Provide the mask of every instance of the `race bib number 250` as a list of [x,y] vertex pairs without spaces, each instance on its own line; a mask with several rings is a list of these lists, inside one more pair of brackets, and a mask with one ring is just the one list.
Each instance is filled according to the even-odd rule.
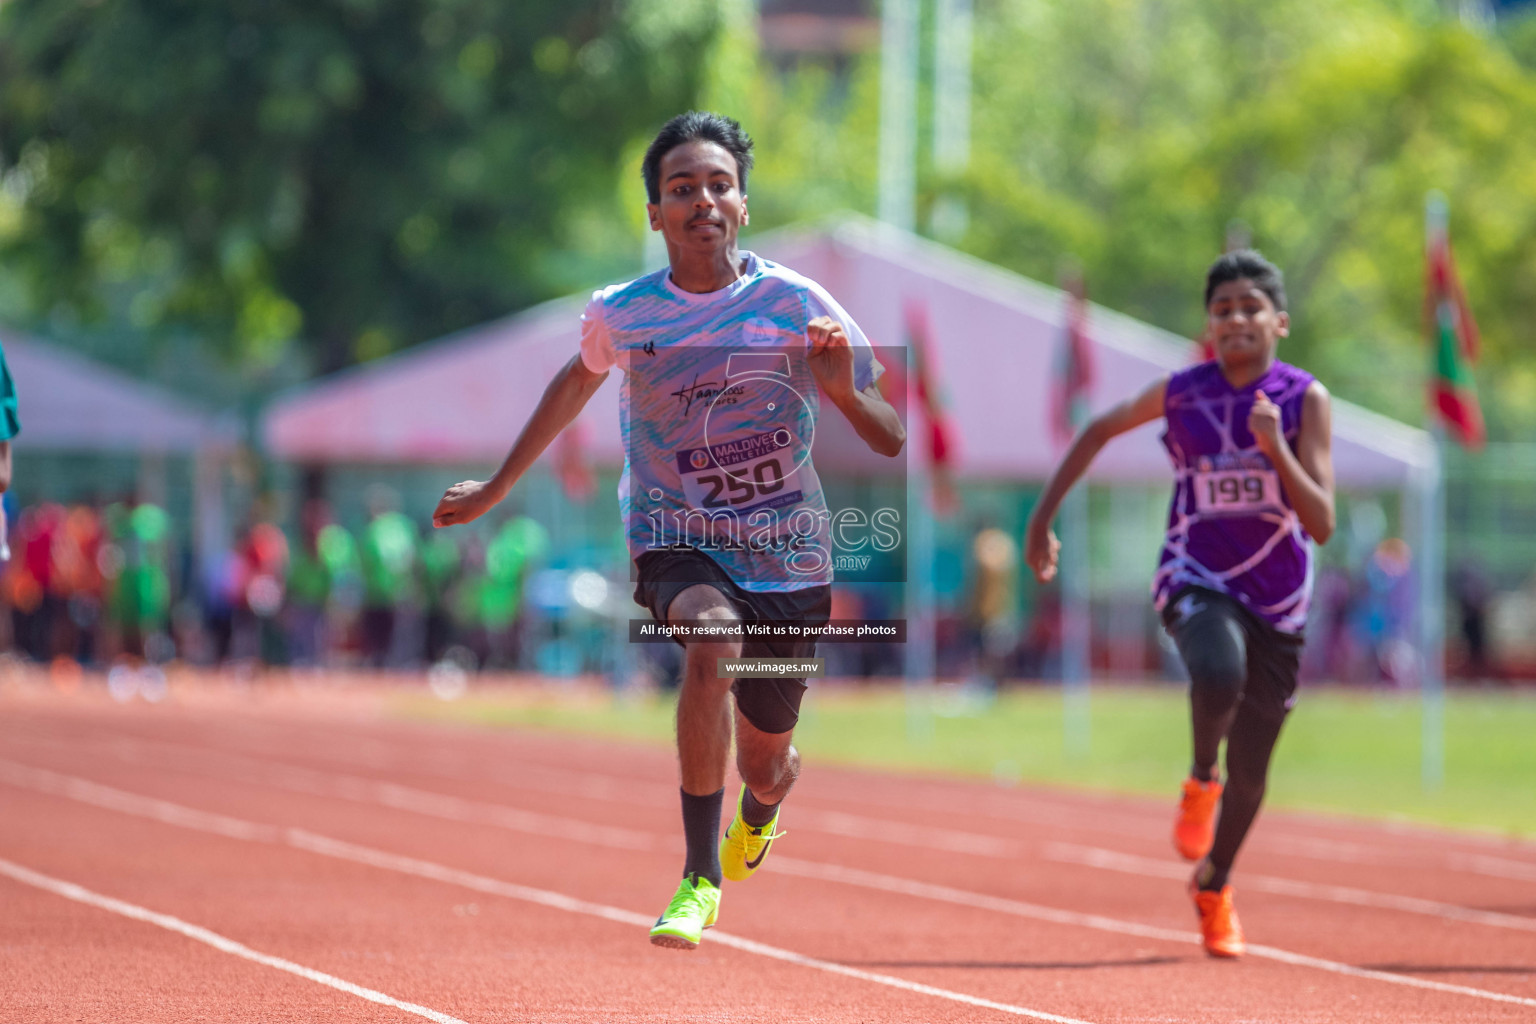
[[706,511],[729,509],[742,514],[762,509],[786,507],[800,503],[804,496],[799,480],[793,446],[789,443],[787,430],[765,432],[729,442],[681,451],[676,456],[686,501],[689,507]]

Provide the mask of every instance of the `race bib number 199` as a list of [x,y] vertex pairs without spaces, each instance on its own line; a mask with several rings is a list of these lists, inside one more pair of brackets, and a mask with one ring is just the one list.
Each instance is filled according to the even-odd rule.
[[1272,470],[1247,469],[1197,471],[1193,477],[1196,511],[1201,514],[1244,514],[1282,507],[1280,488],[1277,473]]

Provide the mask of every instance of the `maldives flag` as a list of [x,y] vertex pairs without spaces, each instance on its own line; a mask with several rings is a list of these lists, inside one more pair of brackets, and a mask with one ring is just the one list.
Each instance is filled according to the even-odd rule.
[[925,453],[932,478],[934,508],[940,515],[947,515],[959,505],[953,478],[956,435],[945,408],[931,348],[928,316],[925,308],[913,301],[905,306],[905,323],[913,370],[913,389],[927,426]]
[[1430,229],[1427,258],[1426,317],[1429,328],[1433,361],[1429,396],[1433,415],[1443,422],[1449,434],[1465,447],[1480,448],[1486,440],[1485,427],[1477,397],[1471,368],[1477,357],[1479,344],[1478,332],[1455,269],[1444,220]]
[[1052,433],[1059,445],[1067,445],[1089,418],[1088,400],[1095,373],[1093,347],[1087,336],[1087,305],[1082,277],[1074,274],[1066,283],[1067,308],[1066,327],[1062,343],[1056,354],[1050,412]]

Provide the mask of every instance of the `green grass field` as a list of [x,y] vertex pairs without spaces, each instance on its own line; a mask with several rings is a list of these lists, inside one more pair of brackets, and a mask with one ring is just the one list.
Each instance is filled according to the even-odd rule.
[[[1187,707],[1181,687],[1097,687],[1091,697],[1091,739],[1085,754],[1065,750],[1063,698],[1056,689],[1033,688],[1008,692],[989,705],[968,699],[958,688],[944,687],[910,711],[901,689],[834,686],[811,690],[795,737],[808,763],[833,763],[913,772],[944,773],[1108,791],[1174,796],[1189,759]],[[1425,823],[1536,838],[1536,693],[1452,693],[1446,708],[1444,784],[1427,792],[1422,782],[1420,759],[1421,716],[1416,698],[1400,694],[1306,689],[1283,734],[1271,774],[1270,806]],[[428,697],[402,698],[397,710],[406,715],[545,729],[671,745],[671,697],[615,698],[605,693],[490,690],[447,704]]]

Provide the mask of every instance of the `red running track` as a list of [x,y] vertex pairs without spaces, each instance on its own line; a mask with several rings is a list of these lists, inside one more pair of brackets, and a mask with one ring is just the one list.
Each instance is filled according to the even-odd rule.
[[0,700],[0,1020],[30,1021],[782,1021],[1417,1022],[1536,1020],[1536,845],[1279,813],[1260,819],[1234,879],[1252,954],[1240,962],[1209,961],[1198,947],[1181,863],[1166,842],[1172,803],[828,768],[805,750],[806,772],[783,816],[789,834],[751,883],[726,884],[720,925],[694,954],[650,947],[644,931],[672,891],[681,859],[674,762],[667,750],[546,734],[404,722],[381,715],[373,698],[317,701],[298,694],[184,694],[158,707],[12,686]]

